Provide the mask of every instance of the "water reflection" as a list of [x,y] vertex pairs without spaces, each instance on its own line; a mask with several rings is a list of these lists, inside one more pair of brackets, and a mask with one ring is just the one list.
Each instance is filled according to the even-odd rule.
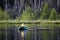
[[[42,30],[38,29],[40,30],[30,30],[26,32],[25,33],[24,40],[55,40],[56,39],[57,40],[57,34],[58,34],[57,31],[51,30]],[[19,26],[11,25],[6,27],[4,26],[6,25],[0,27],[0,40],[23,40],[21,38],[20,31],[17,29],[21,26],[17,25]],[[30,29],[40,28],[39,27],[38,28],[36,24],[34,28],[31,24],[29,27]],[[30,28],[31,26],[32,28]],[[58,30],[58,32],[59,32],[59,31]],[[58,36],[59,36],[60,35],[58,35]]]

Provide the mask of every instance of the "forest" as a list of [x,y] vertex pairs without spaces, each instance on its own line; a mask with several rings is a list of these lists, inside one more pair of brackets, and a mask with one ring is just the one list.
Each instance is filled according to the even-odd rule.
[[[42,20],[43,22],[44,20],[56,21],[56,20],[60,20],[60,13],[56,11],[56,9],[55,8],[49,8],[49,4],[46,2],[46,3],[45,2],[41,11],[40,10],[36,10],[34,11],[30,6],[28,6],[25,8],[25,10],[22,11],[22,13],[20,15],[15,17],[15,19],[13,18],[13,16],[11,12],[8,12],[6,10],[3,11],[0,7],[0,20],[4,20],[5,21],[5,20],[16,20],[16,21],[39,21]],[[48,23],[42,23],[44,25],[47,24],[48,25]],[[49,24],[53,24],[53,23],[49,23]],[[15,13],[14,13],[15,14]],[[17,15],[17,14],[16,14]],[[55,23],[54,24],[55,24]],[[55,26],[55,25],[54,25]]]
[[[56,12],[57,15],[56,15],[56,19],[60,19],[59,17],[60,14],[59,13],[60,13],[59,9],[60,9],[60,6],[59,5],[60,5],[60,1],[59,0],[51,0],[49,1],[49,0],[30,0],[28,1],[28,0],[23,0],[23,1],[21,0],[19,1],[19,0],[8,0],[7,1],[5,0],[6,1],[2,0],[0,1],[0,7],[2,8],[0,10],[2,10],[2,12],[6,11],[7,13],[10,16],[10,18],[15,20],[19,18],[20,19],[21,17],[27,15],[27,16],[30,15],[30,16],[33,16],[34,18],[31,17],[31,19],[34,19],[37,20],[38,18],[39,20],[42,19],[41,17],[45,15],[46,16],[46,19],[49,19],[49,16],[51,14],[51,12],[53,13],[52,11],[54,9]],[[45,6],[47,6],[45,7]],[[28,11],[28,10],[30,10]],[[47,12],[47,11],[49,11]],[[50,12],[48,13],[48,12]],[[47,13],[45,14],[45,13]],[[47,16],[47,15],[49,15]],[[31,13],[30,13],[31,12]],[[20,17],[20,18],[19,17]],[[45,19],[45,18],[44,19]]]
[[[53,2],[53,5],[50,3],[45,1],[45,2],[42,1],[41,4],[43,4],[43,5],[40,5],[40,1],[39,0],[36,2],[36,0],[35,1],[33,0],[34,2],[33,2],[30,0],[30,2],[28,0],[27,3],[21,0],[21,7],[20,4],[17,2],[17,4],[19,4],[19,5],[16,5],[16,0],[15,3],[13,4],[11,1],[10,4],[9,3],[7,5],[4,6],[0,1],[1,4],[0,4],[0,21],[6,21],[6,20],[16,20],[16,21],[39,21],[41,20],[44,21],[47,20],[47,21],[50,20],[50,21],[56,21],[56,20],[60,20],[60,12],[58,11],[59,10],[59,7],[56,8],[56,5],[54,5],[54,4],[56,1]],[[26,24],[28,28],[34,28],[35,27],[35,28],[56,28],[56,27],[60,27],[60,24],[58,24],[58,26],[57,25],[56,23],[40,23],[40,24]],[[15,32],[16,30],[14,29],[15,28],[21,25],[20,24],[8,24],[8,23],[5,23],[5,24],[0,24],[0,29],[12,29],[15,30],[15,31],[10,31],[6,33],[8,34],[8,38],[11,38],[11,40],[13,40],[13,37],[11,37],[10,35],[12,35],[13,34],[13,32]],[[48,32],[48,30],[47,31],[42,32],[43,33],[44,40],[48,40],[49,39],[49,36],[48,36],[50,32],[51,37],[55,36],[56,37],[55,34],[56,32],[55,31],[53,32],[53,31],[50,31]],[[4,36],[6,34],[5,32],[0,32],[0,38],[1,40],[4,40]],[[27,33],[27,38],[28,38],[27,40],[31,37],[30,32]],[[58,2],[58,6],[59,6],[59,2],[57,1]],[[41,32],[37,32],[37,34]],[[45,26],[45,25],[48,25],[48,26]],[[31,4],[31,2],[33,3]],[[12,5],[14,5],[13,7]],[[24,4],[24,3],[26,3]],[[16,7],[18,7],[16,8]],[[4,2],[3,3],[4,3]],[[15,5],[14,4],[15,4]],[[25,5],[26,4],[26,5]],[[50,4],[51,4],[51,5]],[[2,6],[3,5],[3,6]],[[58,10],[57,9],[58,9]],[[32,33],[31,33],[32,34]],[[2,34],[2,35],[1,35]],[[17,34],[16,34],[17,35]],[[41,34],[40,35],[41,35]],[[10,36],[10,37],[9,36]],[[53,38],[52,39],[53,39]],[[9,39],[10,40],[10,39]]]
[[13,15],[12,13],[11,12],[7,12],[6,10],[3,11],[1,7],[0,10],[0,20],[24,20],[28,21],[26,20],[30,21],[28,20],[60,20],[60,13],[57,12],[55,8],[49,8],[49,4],[46,2],[43,7],[41,11],[39,10],[34,10],[36,11],[32,10],[33,9],[29,6],[28,6],[24,9],[26,10],[23,10],[21,15],[19,16],[14,17],[16,18],[14,19],[13,16],[14,14],[17,15],[17,14],[14,13]]

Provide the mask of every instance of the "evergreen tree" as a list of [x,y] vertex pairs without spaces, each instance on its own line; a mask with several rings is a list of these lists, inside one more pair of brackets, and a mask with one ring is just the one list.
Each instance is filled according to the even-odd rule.
[[29,13],[27,15],[26,11],[23,11],[23,12],[22,16],[20,20],[30,20],[30,16],[31,17]]
[[57,13],[55,9],[53,7],[49,16],[49,20],[56,20],[57,16]]
[[10,19],[10,17],[7,13],[6,11],[2,11],[1,7],[0,10],[0,20],[6,20]]
[[16,19],[25,21],[27,20],[31,20],[34,19],[34,14],[31,8],[32,7],[26,6],[28,7],[24,10],[23,11],[22,16],[21,16]]
[[48,18],[49,12],[49,8],[48,3],[45,3],[45,4],[42,10],[40,18],[41,20],[46,19]]

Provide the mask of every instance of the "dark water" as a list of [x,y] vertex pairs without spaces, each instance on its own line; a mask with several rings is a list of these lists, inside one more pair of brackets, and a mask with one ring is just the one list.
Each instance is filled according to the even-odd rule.
[[[60,29],[59,31],[55,30],[43,30],[37,29],[39,30],[31,30],[26,32],[24,40],[60,40],[60,35],[59,37],[60,33]],[[10,28],[4,29],[0,29],[0,40],[22,40],[20,33],[20,30],[19,32],[18,27],[12,26]]]

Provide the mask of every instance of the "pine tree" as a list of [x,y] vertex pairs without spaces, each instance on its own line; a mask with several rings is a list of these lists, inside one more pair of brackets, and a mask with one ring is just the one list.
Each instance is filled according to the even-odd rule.
[[[55,9],[53,7],[49,16],[49,20],[56,20],[57,16],[57,13]],[[57,27],[55,23],[50,23],[50,26],[48,27],[53,28]]]
[[49,16],[49,20],[56,20],[57,16],[57,13],[55,9],[53,7]]
[[24,21],[31,20],[34,18],[34,14],[31,7],[27,6],[28,7],[24,10],[23,11],[22,16],[21,16],[16,19]]
[[20,20],[30,20],[30,14],[28,13],[27,15],[26,11],[23,11],[23,12],[22,16]]
[[46,19],[48,18],[49,12],[49,8],[48,3],[45,3],[45,4],[42,10],[40,18],[41,20]]
[[1,7],[0,10],[0,20],[6,20],[10,19],[10,17],[7,13],[6,11],[2,11]]

